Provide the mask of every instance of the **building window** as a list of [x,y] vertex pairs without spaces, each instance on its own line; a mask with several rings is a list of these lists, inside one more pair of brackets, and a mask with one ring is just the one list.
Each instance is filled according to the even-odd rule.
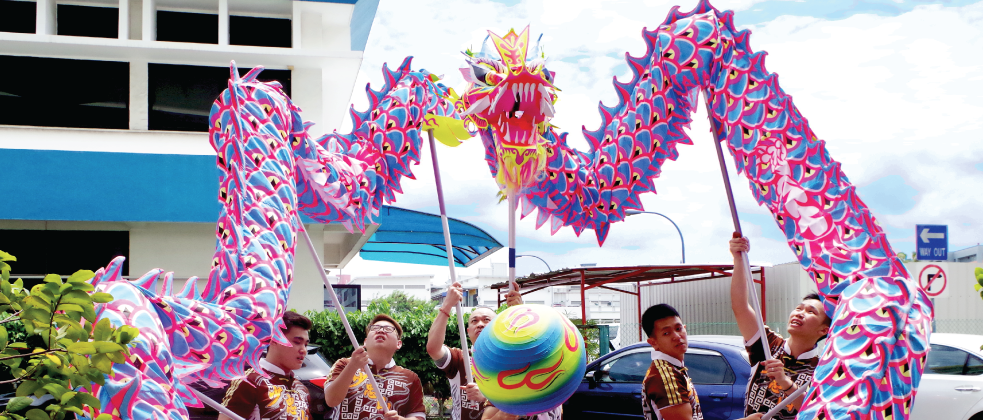
[[156,40],[161,41],[214,44],[218,44],[219,32],[219,20],[217,14],[194,13],[167,11],[157,11],[157,29]]
[[[158,64],[151,63],[148,67],[149,130],[208,132],[208,119],[212,104],[221,93],[228,87],[229,73],[228,67],[216,67]],[[291,70],[264,70],[259,77],[260,82],[279,81],[289,96],[291,91]],[[241,67],[238,72],[243,75],[251,69]]]
[[0,0],[0,32],[29,33],[36,33],[36,2],[22,1]]
[[406,285],[405,288],[408,289],[426,289],[426,286],[424,285]]
[[98,7],[58,4],[57,9],[57,35],[109,38],[118,38],[119,16],[118,8],[112,7]]
[[[108,265],[117,256],[129,257],[129,231],[72,231],[50,230],[0,230],[0,249],[16,257],[17,261],[11,263],[11,276],[41,276],[49,274],[70,275],[79,270],[97,270]],[[128,259],[123,263],[121,275],[129,275]]]
[[0,114],[0,124],[58,127],[129,129],[129,64],[124,62],[81,60],[30,57],[0,56]]
[[292,48],[292,33],[291,20],[282,18],[253,17],[243,16],[229,16],[229,44],[234,45],[239,45],[269,47]]

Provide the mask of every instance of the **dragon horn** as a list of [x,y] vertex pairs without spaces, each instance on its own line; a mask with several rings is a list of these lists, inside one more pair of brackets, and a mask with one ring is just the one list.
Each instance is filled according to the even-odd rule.
[[488,58],[494,58],[493,52],[497,55],[497,50],[495,46],[490,34],[487,35],[482,44],[482,47],[477,57]]
[[542,34],[540,34],[536,41],[535,45],[528,51],[525,60],[527,63],[535,60],[543,58],[542,48],[541,46]]

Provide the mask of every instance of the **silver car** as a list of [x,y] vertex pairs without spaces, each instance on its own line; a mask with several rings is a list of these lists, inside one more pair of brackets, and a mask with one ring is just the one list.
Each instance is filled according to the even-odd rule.
[[930,337],[931,349],[928,355],[927,362],[915,399],[910,418],[912,420],[983,420],[983,350],[983,336],[977,335],[934,333]]

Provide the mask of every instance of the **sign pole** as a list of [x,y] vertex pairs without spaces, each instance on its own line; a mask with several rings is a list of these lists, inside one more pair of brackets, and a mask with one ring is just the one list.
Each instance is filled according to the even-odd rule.
[[[444,198],[440,173],[434,137],[432,128],[428,132],[434,174],[444,238],[449,270],[450,278],[452,284],[457,281],[456,277],[452,241],[449,228],[449,223],[446,214]],[[461,302],[459,301],[456,306],[457,318],[464,366],[469,367],[471,366],[469,349]],[[466,377],[467,383],[474,383],[471,368],[465,368]]]

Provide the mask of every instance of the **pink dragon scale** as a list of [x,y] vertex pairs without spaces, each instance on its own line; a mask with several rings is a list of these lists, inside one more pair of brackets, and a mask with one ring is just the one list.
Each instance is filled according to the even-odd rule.
[[[92,282],[98,290],[111,293],[116,299],[97,308],[98,316],[118,325],[127,324],[141,329],[126,363],[114,365],[114,373],[97,392],[104,412],[120,419],[187,419],[186,406],[202,406],[186,385],[199,380],[216,387],[244,375],[247,366],[256,367],[265,346],[274,341],[288,345],[279,328],[292,281],[300,212],[322,223],[337,222],[361,229],[385,201],[394,201],[402,176],[413,177],[409,165],[417,161],[421,144],[420,130],[425,117],[458,118],[447,89],[426,71],[411,71],[409,57],[395,72],[385,68],[386,84],[379,92],[370,91],[371,108],[366,113],[353,112],[356,130],[350,135],[333,134],[317,140],[311,139],[297,109],[277,84],[256,81],[259,67],[240,78],[233,62],[228,89],[215,101],[210,114],[209,139],[216,152],[221,184],[217,196],[222,205],[216,229],[217,246],[206,288],[199,294],[193,277],[182,292],[171,293],[172,275],[156,269],[131,282],[121,277],[122,256],[97,272]],[[156,291],[158,279],[164,285]]]
[[755,199],[770,210],[802,266],[816,282],[833,324],[813,383],[798,419],[907,419],[925,362],[933,308],[924,291],[916,284],[891,249],[885,235],[840,168],[779,85],[777,76],[764,69],[765,52],[753,53],[748,44],[749,32],[734,29],[732,12],[721,13],[704,0],[689,14],[674,8],[656,31],[642,30],[648,51],[641,57],[626,56],[634,77],[626,83],[614,82],[620,101],[615,107],[600,106],[602,125],[597,131],[583,130],[592,147],[585,153],[566,145],[566,133],[557,133],[550,124],[557,93],[538,44],[530,49],[528,29],[500,36],[490,33],[480,52],[465,51],[468,67],[461,70],[470,85],[462,98],[465,117],[475,124],[484,142],[488,166],[502,190],[518,195],[523,217],[538,209],[537,228],[550,220],[552,232],[569,225],[578,234],[592,228],[602,245],[611,223],[624,220],[626,210],[642,210],[639,194],[654,191],[653,183],[666,159],[676,159],[679,144],[692,144],[686,132],[700,92],[707,97],[712,125],[735,159],[738,170],[747,176]]

